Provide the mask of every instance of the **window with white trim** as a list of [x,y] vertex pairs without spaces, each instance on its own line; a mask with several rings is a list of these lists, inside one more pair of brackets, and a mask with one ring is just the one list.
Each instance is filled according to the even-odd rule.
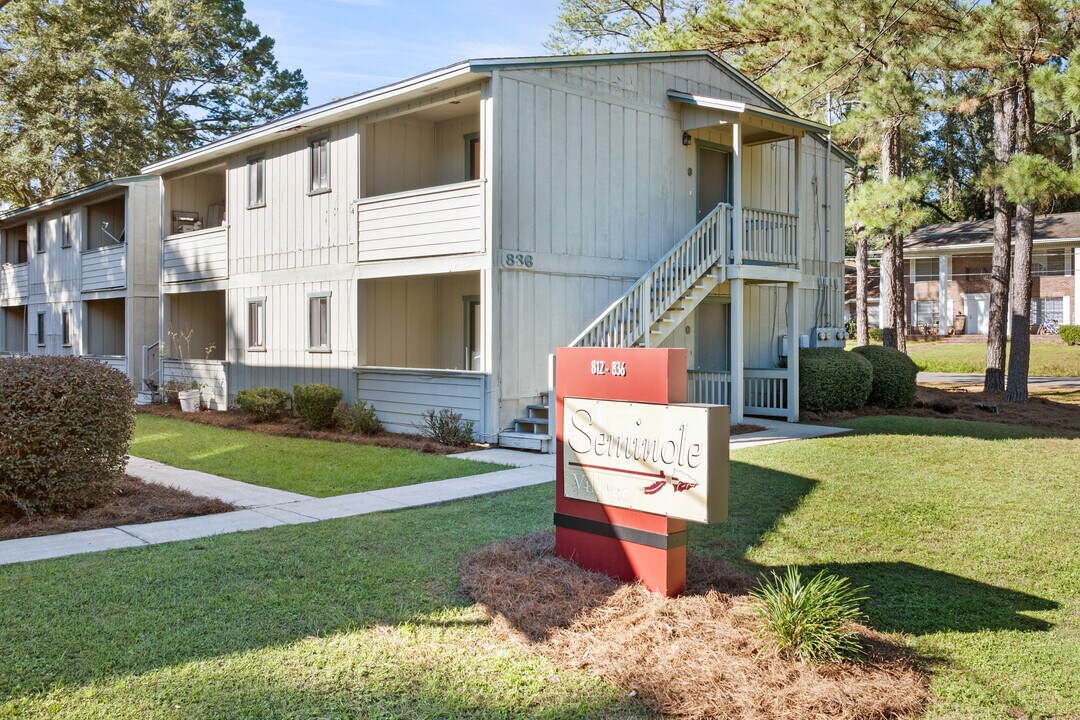
[[330,328],[329,305],[330,293],[321,293],[308,295],[308,351],[329,352],[330,348],[329,332]]
[[247,333],[249,350],[262,351],[266,350],[265,327],[266,322],[265,309],[265,298],[252,298],[247,301]]
[[45,312],[38,312],[36,319],[36,341],[38,347],[45,347],[46,343],[45,330]]
[[38,219],[36,223],[36,228],[35,247],[38,254],[44,253],[46,249],[45,240],[45,232],[46,224],[44,219]]
[[62,345],[65,347],[71,347],[72,343],[71,334],[71,312],[65,309],[62,313]]
[[939,266],[940,258],[935,257],[933,258],[919,258],[914,260],[914,269],[913,282],[934,281],[939,281]]
[[60,219],[59,234],[60,232],[60,248],[68,248],[72,247],[71,234],[71,217],[70,213],[64,213]]
[[265,206],[265,196],[264,192],[265,176],[265,160],[263,156],[250,158],[247,162],[247,207],[251,209]]
[[1061,297],[1054,298],[1033,298],[1031,301],[1031,312],[1029,320],[1030,324],[1040,324],[1045,321],[1053,321],[1059,323],[1064,322],[1064,303]]
[[311,193],[326,192],[330,190],[330,146],[328,137],[320,137],[308,142],[308,154],[309,176],[308,191]]
[[1066,276],[1071,275],[1069,257],[1073,253],[1064,249],[1052,249],[1032,254],[1032,276]]
[[939,303],[936,301],[913,301],[913,326],[920,326],[937,325],[939,318]]

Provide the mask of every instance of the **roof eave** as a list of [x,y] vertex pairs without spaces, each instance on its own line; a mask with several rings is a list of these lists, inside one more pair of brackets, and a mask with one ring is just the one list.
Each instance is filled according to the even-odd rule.
[[112,186],[127,185],[133,182],[150,179],[152,175],[143,174],[134,176],[127,176],[103,181],[65,193],[50,197],[36,203],[11,210],[0,215],[0,224],[24,215],[28,215],[78,199],[104,190]]

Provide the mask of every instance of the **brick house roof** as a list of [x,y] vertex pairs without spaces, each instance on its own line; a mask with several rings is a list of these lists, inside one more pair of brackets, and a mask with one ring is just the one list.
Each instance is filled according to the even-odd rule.
[[[992,220],[945,223],[923,227],[909,235],[905,240],[905,249],[918,250],[976,244],[993,244],[993,220]],[[1037,216],[1035,222],[1035,239],[1043,241],[1062,240],[1080,240],[1080,212],[1071,212]]]

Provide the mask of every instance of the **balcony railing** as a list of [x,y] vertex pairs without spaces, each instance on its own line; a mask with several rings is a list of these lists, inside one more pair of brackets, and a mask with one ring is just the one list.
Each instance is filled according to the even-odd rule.
[[127,260],[126,245],[119,244],[81,252],[81,288],[83,292],[88,292],[112,289],[123,288],[127,286],[126,271],[126,264]]
[[744,262],[790,265],[795,265],[798,261],[798,215],[754,208],[744,208],[742,212],[743,221],[742,258]]
[[356,200],[358,212],[358,261],[363,262],[484,252],[485,247],[483,180],[432,187]]
[[0,299],[10,299],[26,297],[29,293],[27,262],[16,264],[5,264],[0,267]]
[[[784,369],[768,369],[746,368],[744,372],[744,413],[754,415],[786,417],[788,413],[788,371]],[[692,371],[687,372],[688,382],[688,402],[695,403],[730,404],[731,372]]]
[[163,281],[167,283],[177,283],[228,278],[228,226],[219,226],[182,234],[174,235],[165,238],[162,255]]

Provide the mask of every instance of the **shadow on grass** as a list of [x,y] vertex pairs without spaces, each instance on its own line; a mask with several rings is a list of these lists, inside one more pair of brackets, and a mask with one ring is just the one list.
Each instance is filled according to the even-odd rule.
[[[987,413],[985,420],[979,419],[955,418],[945,415],[938,417],[929,417],[913,415],[869,415],[840,419],[823,419],[825,424],[852,428],[857,434],[900,435],[938,437],[966,437],[983,440],[1036,439],[1080,439],[1080,406],[1076,406],[1075,421],[1070,420],[1067,424],[1056,427],[1036,426],[993,421],[994,414]],[[1002,404],[1004,411],[1008,412],[1008,405]]]

